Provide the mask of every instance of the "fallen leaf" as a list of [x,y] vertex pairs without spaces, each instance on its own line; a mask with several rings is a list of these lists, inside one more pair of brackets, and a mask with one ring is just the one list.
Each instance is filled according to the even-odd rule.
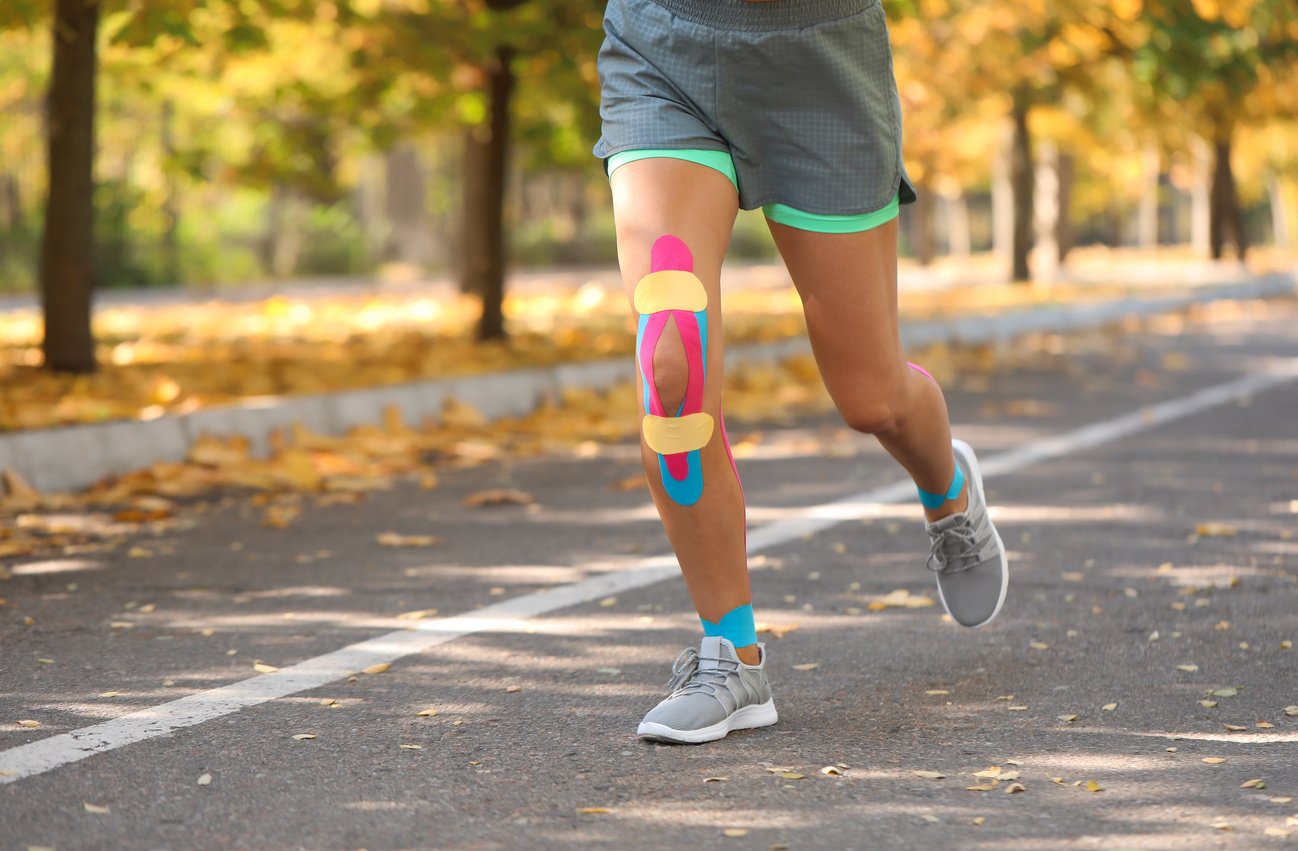
[[805,779],[805,775],[798,772],[786,771],[780,773],[784,780],[798,780]]
[[410,749],[415,750],[420,749],[424,749],[424,746],[417,744],[401,744],[399,748],[406,749]]
[[758,623],[756,626],[756,632],[760,634],[765,633],[769,634],[776,639],[780,639],[793,632],[799,629],[799,624],[776,624]]
[[513,489],[490,489],[476,492],[463,499],[463,505],[470,507],[478,507],[508,505],[531,505],[535,503],[535,499],[528,493]]
[[906,589],[897,589],[883,597],[869,603],[866,607],[872,611],[878,611],[890,608],[903,608],[908,609],[928,607],[934,605],[934,601],[930,598],[922,595],[913,595]]
[[110,808],[106,806],[102,806],[91,804],[87,802],[83,802],[83,805],[86,812],[98,814],[106,814],[110,812]]
[[1027,711],[1028,707],[1024,705],[1015,705],[1007,707],[1007,711]]
[[419,620],[434,617],[438,613],[438,609],[425,609],[406,612],[397,615],[397,619],[402,620]]
[[376,541],[380,546],[396,548],[428,547],[441,543],[442,539],[436,536],[426,535],[404,535],[391,531],[376,534]]
[[1238,531],[1236,527],[1227,524],[1215,522],[1206,522],[1198,524],[1195,528],[1195,534],[1201,537],[1219,536],[1224,537],[1235,536]]
[[378,663],[365,668],[360,672],[367,674],[380,674],[390,670],[390,663],[386,662]]
[[417,717],[433,717],[439,715],[439,711],[434,708],[429,708],[420,711],[417,713]]
[[607,814],[613,812],[609,808],[601,807],[583,807],[577,808],[576,812],[580,814]]
[[1295,799],[1291,796],[1277,796],[1269,798],[1269,802],[1280,804],[1286,804],[1290,803]]
[[261,673],[270,673],[278,671],[279,668],[271,665],[259,662],[255,662],[254,665],[255,670]]
[[1232,831],[1233,829],[1231,824],[1223,820],[1217,820],[1210,825],[1215,829],[1226,831]]
[[1089,792],[1096,793],[1104,791],[1104,787],[1100,786],[1095,780],[1088,780],[1086,783],[1086,787]]
[[505,691],[508,693],[517,693],[522,691],[522,686],[518,685],[511,685],[506,687]]
[[209,773],[204,773],[197,778],[197,785],[202,786],[210,785],[212,781],[212,775]]
[[842,776],[842,772],[838,767],[831,765],[821,767],[820,772],[821,774],[829,776]]
[[985,822],[985,817],[981,816],[977,816],[972,819],[971,823],[976,826],[982,826]]
[[1216,708],[1218,705],[1218,701],[1208,700],[1200,700],[1199,704],[1205,708]]
[[1245,726],[1239,725],[1227,724],[1223,724],[1224,728],[1228,731],[1234,732],[1243,731],[1247,729]]
[[1264,831],[1264,835],[1280,838],[1287,838],[1289,834],[1286,830],[1276,827],[1267,827]]
[[1220,764],[1225,762],[1227,760],[1225,758],[1217,757],[1204,757],[1201,761],[1208,764]]
[[926,770],[913,770],[912,774],[923,779],[938,780],[944,779],[946,775],[939,772]]
[[1268,722],[1264,720],[1258,720],[1255,725],[1257,728],[1266,729],[1272,729],[1275,725]]
[[316,734],[296,734],[292,737],[296,740],[312,740],[316,738]]
[[1102,706],[1102,711],[1112,711],[1117,708],[1118,704],[1116,703],[1109,703]]
[[37,728],[41,726],[41,722],[34,720],[26,719],[28,720],[20,720],[16,723],[21,727],[30,728]]
[[1229,698],[1237,696],[1239,689],[1237,688],[1223,688],[1209,692],[1209,695],[1215,697]]
[[1265,788],[1265,781],[1261,778],[1257,778],[1246,781],[1239,787],[1245,789],[1256,788],[1261,789]]
[[599,606],[607,608],[615,606],[617,603],[617,597],[607,597],[599,600]]
[[1050,645],[1042,642],[1037,641],[1033,641],[1029,643],[1031,648],[1037,650],[1045,650],[1049,649]]
[[999,784],[996,780],[991,783],[982,785],[969,786],[964,788],[968,791],[984,792],[991,791],[997,788]]
[[750,831],[748,829],[738,828],[727,828],[722,831],[724,836],[735,838],[743,837],[748,835]]
[[1027,791],[1022,783],[1012,783],[1004,789],[1005,793],[1009,794]]
[[940,696],[949,695],[950,692],[948,690],[940,689],[926,690],[925,693],[926,695],[935,696]]
[[1286,716],[1294,717],[1298,717],[1298,705],[1289,705],[1284,708],[1284,712]]
[[817,669],[819,667],[819,663],[803,663],[801,664],[797,664],[792,666],[794,670],[801,671],[809,671]]
[[703,783],[719,782],[725,782],[729,780],[729,777],[719,776],[710,777],[704,778]]
[[1075,714],[1063,714],[1056,717],[1061,721],[1068,722],[1068,723],[1075,722],[1079,717]]
[[1195,672],[1199,670],[1197,664],[1182,664],[1176,666],[1178,670],[1185,672]]

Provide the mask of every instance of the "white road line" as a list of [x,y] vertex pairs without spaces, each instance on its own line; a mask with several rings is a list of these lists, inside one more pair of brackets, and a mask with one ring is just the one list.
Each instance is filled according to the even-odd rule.
[[[424,621],[411,629],[390,632],[280,670],[188,696],[100,723],[0,752],[0,784],[14,782],[87,757],[240,711],[244,708],[325,685],[376,663],[391,661],[473,633],[520,630],[526,619],[676,577],[677,565],[673,554],[642,559],[636,566],[492,604],[465,615]],[[1284,370],[1244,377],[993,456],[981,461],[984,478],[1016,472],[1038,462],[1099,446],[1298,379],[1298,361],[1288,361]],[[878,506],[914,498],[913,484],[903,481],[806,509],[753,531],[747,538],[750,554],[868,515]]]

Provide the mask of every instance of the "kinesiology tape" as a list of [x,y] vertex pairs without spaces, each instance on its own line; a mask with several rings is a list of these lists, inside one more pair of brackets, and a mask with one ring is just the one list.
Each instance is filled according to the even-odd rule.
[[[706,371],[708,294],[702,282],[693,272],[693,255],[683,241],[673,235],[663,235],[652,245],[651,271],[638,282],[634,292],[634,306],[639,315],[636,352],[644,388],[642,431],[647,446],[658,455],[663,486],[670,499],[683,506],[693,505],[701,496],[703,485],[700,451],[710,442],[714,429],[713,417],[702,410]],[[666,411],[655,382],[653,358],[668,322],[676,324],[687,368],[687,381],[683,399],[676,411]]]
[[744,604],[729,611],[716,623],[699,616],[706,636],[727,638],[735,647],[745,647],[757,643],[754,615],[751,604]]

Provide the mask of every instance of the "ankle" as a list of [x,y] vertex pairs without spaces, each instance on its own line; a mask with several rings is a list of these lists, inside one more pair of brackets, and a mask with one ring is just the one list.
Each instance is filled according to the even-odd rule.
[[760,649],[757,644],[753,644],[743,647],[739,647],[735,648],[736,655],[743,664],[751,666],[758,666],[762,662]]
[[967,488],[961,492],[959,496],[954,499],[944,502],[941,506],[934,508],[925,508],[925,518],[930,523],[935,522],[947,516],[967,510],[969,503]]

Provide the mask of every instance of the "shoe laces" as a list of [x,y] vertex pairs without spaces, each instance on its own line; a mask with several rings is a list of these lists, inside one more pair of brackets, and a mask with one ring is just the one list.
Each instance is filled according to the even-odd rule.
[[[700,657],[695,648],[687,648],[675,660],[672,667],[672,677],[667,686],[667,693],[671,695],[698,693],[715,694],[717,688],[723,687],[730,675],[739,672],[739,663],[730,659],[707,657]],[[714,662],[718,664],[716,668],[700,668],[700,661]]]
[[978,563],[978,551],[976,530],[968,518],[945,529],[935,530],[930,529],[932,543],[926,567],[933,572],[948,574],[968,570]]

